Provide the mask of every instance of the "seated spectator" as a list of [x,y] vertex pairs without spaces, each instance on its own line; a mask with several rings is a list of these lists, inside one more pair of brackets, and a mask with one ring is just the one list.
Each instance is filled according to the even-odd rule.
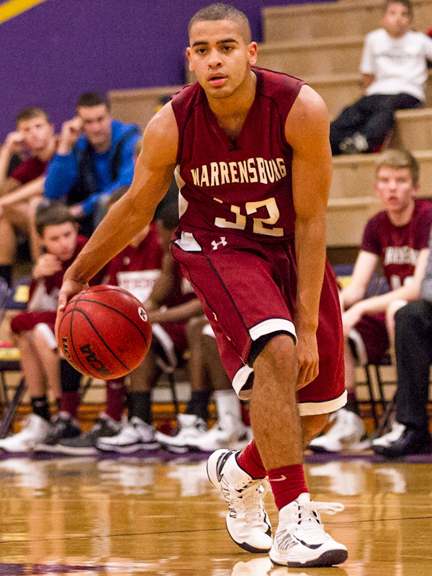
[[[360,251],[355,264],[350,284],[341,291],[340,296],[345,344],[345,372],[348,401],[346,408],[337,411],[335,425],[328,433],[313,440],[309,446],[312,450],[336,452],[345,449],[354,449],[364,433],[364,425],[356,413],[355,390],[355,361],[379,363],[388,349],[394,333],[393,318],[396,310],[408,302],[418,299],[428,255],[428,239],[432,221],[432,204],[427,200],[417,199],[419,171],[418,163],[408,151],[390,150],[383,154],[377,162],[375,187],[384,209],[370,219],[365,228]],[[364,299],[367,286],[379,263],[390,288],[387,293]]]
[[[173,260],[169,249],[172,235],[178,224],[178,210],[169,205],[157,223],[159,241],[163,250],[162,271],[145,303],[151,321],[153,334],[151,348],[142,364],[129,375],[128,410],[128,421],[118,435],[111,438],[99,438],[96,445],[100,450],[123,453],[143,449],[155,450],[161,446],[153,423],[152,408],[152,390],[162,373],[173,370],[183,358],[186,351],[195,347],[196,343],[190,338],[196,336],[196,330],[187,330],[187,323],[192,319],[203,316],[203,310],[190,285],[182,276],[179,267]],[[192,395],[185,413],[193,415],[192,427],[206,427],[210,392],[206,389],[196,389],[192,382]]]
[[186,414],[178,414],[179,426],[179,432],[172,437],[159,434],[158,439],[164,447],[171,451],[183,453],[190,450],[197,451],[211,452],[221,448],[227,448],[235,450],[244,448],[251,438],[250,429],[245,426],[243,422],[240,402],[221,361],[213,330],[207,320],[203,319],[199,327],[199,337],[194,339],[196,343],[196,350],[191,350],[191,360],[196,360],[198,373],[196,378],[203,381],[202,389],[206,388],[212,393],[215,400],[218,419],[214,426],[207,431],[205,426],[193,426],[193,411],[189,405]]
[[365,96],[343,110],[339,117],[331,124],[330,137],[333,155],[374,152],[381,146],[394,125],[394,114],[395,110],[415,108],[419,107],[425,99],[424,89],[428,74],[427,60],[432,58],[432,39],[422,33],[411,30],[413,11],[410,0],[387,0],[384,5],[384,10],[381,28],[370,33],[366,36],[361,66],[365,88]]
[[392,425],[390,432],[372,442],[372,448],[375,453],[390,458],[396,458],[419,453],[430,453],[432,449],[432,441],[429,429],[428,405],[430,378],[430,367],[432,363],[432,233],[429,240],[429,255],[424,278],[421,285],[420,300],[412,302],[398,310],[395,315],[395,353],[397,372],[396,418]]
[[[53,126],[50,122],[45,111],[39,108],[28,108],[19,113],[16,120],[17,130],[8,134],[0,152],[0,274],[10,285],[12,276],[12,266],[16,250],[18,232],[30,235],[36,205],[43,195],[46,168],[55,151],[56,143]],[[13,170],[9,173],[10,161],[18,154],[24,157],[23,161]],[[32,244],[32,253],[34,260],[39,254],[36,247]]]
[[56,200],[65,199],[73,215],[80,219],[83,233],[89,234],[100,221],[105,213],[107,200],[115,190],[123,186],[130,186],[134,171],[134,148],[141,136],[137,125],[127,124],[111,118],[109,104],[106,98],[94,93],[85,93],[79,99],[77,105],[77,116],[63,124],[57,151],[49,165],[45,185],[45,194],[47,198]]
[[[58,293],[62,283],[64,273],[84,246],[86,238],[78,235],[78,227],[73,216],[65,206],[57,204],[39,208],[36,214],[36,228],[45,251],[38,259],[33,269],[28,306],[26,311],[15,316],[11,322],[11,329],[21,354],[21,367],[31,400],[32,412],[28,419],[27,424],[21,432],[0,441],[0,449],[9,452],[19,452],[31,450],[39,443],[44,441],[51,429],[49,407],[47,394],[48,389],[58,402],[61,396],[60,375],[60,360],[54,333]],[[68,417],[67,435],[76,435],[80,433],[77,421]]]
[[[165,225],[159,225],[160,235],[158,235],[154,224],[144,230],[118,255],[108,264],[107,282],[127,289],[143,301],[150,312],[150,317],[153,322],[153,333],[152,346],[142,365],[129,375],[128,409],[129,419],[117,435],[107,434],[105,429],[98,426],[76,439],[61,440],[57,446],[57,450],[64,453],[89,454],[95,453],[96,446],[102,449],[123,452],[133,451],[141,448],[150,449],[158,449],[159,445],[155,438],[155,429],[152,423],[152,412],[151,391],[162,372],[161,362],[165,361],[164,370],[176,365],[177,356],[181,356],[188,346],[185,330],[185,319],[202,314],[201,306],[191,290],[180,277],[169,253],[169,244],[173,230],[177,225],[178,216],[171,216],[172,206],[164,220]],[[203,407],[207,418],[208,394],[198,394],[192,394],[194,407],[199,411]],[[124,390],[124,377],[107,383],[111,388],[115,387],[119,390]],[[122,189],[113,194],[109,202],[111,206],[126,191]],[[167,320],[162,325],[158,324],[158,313]],[[119,402],[117,408],[121,414],[125,403]],[[97,439],[102,437],[104,442],[101,447]],[[163,249],[159,246],[159,242],[163,244]]]

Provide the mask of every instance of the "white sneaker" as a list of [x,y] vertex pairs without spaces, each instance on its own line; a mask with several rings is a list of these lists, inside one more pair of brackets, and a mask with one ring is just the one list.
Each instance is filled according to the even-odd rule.
[[279,515],[279,524],[270,553],[270,559],[275,564],[291,567],[324,567],[342,563],[347,559],[348,553],[345,546],[337,542],[326,533],[321,523],[319,511],[334,514],[344,509],[343,504],[331,503],[311,503],[309,493],[302,493],[297,499],[280,510]]
[[38,444],[44,442],[51,430],[51,424],[36,414],[30,414],[23,422],[23,428],[20,432],[0,441],[0,450],[13,453],[16,452],[25,452],[33,449]]
[[155,436],[156,431],[154,426],[148,424],[138,417],[134,416],[120,430],[116,435],[108,437],[101,437],[97,439],[96,446],[99,450],[103,451],[123,453],[130,453],[139,450],[159,450],[160,444],[156,441]]
[[241,450],[250,442],[250,436],[248,433],[248,429],[241,420],[238,420],[229,414],[224,417],[223,421],[219,421],[207,432],[194,439],[189,442],[189,449],[207,452],[212,452],[224,448],[232,450]]
[[178,422],[179,432],[174,436],[169,436],[160,432],[156,432],[156,438],[162,446],[172,452],[179,453],[185,453],[189,451],[188,443],[197,441],[201,437],[206,434],[207,428],[206,422],[201,418],[192,414],[178,414]]
[[406,426],[396,421],[393,421],[390,431],[382,436],[371,441],[372,449],[379,448],[384,448],[388,447],[393,443],[399,440],[403,434],[406,428]]
[[355,413],[343,408],[336,412],[334,418],[336,422],[333,426],[326,434],[312,440],[308,447],[315,452],[339,452],[343,450],[355,450],[360,444],[361,439],[365,433],[365,427],[361,418]]
[[230,451],[222,449],[215,452],[211,455],[207,463],[207,472],[210,482],[221,491],[229,508],[229,512],[226,518],[226,524],[228,532],[234,542],[242,548],[250,552],[260,553],[269,551],[272,545],[271,530],[271,525],[264,507],[263,499],[268,489],[268,483],[263,479],[252,479],[237,463],[237,456],[239,452]]

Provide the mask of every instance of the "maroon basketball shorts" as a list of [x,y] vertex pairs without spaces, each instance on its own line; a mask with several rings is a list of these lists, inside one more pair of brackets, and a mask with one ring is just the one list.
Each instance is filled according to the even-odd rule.
[[364,315],[362,318],[349,333],[349,341],[354,354],[362,365],[368,362],[379,364],[385,355],[390,345],[388,334],[385,321],[385,314]]
[[[215,334],[221,358],[225,368],[239,397],[246,400],[250,398],[253,381],[253,362],[266,343],[274,336],[283,333],[288,334],[296,341],[295,327],[293,322],[296,292],[296,273],[292,242],[264,245],[235,234],[203,232],[199,231],[192,233],[183,232],[173,243],[172,252],[175,260],[181,264],[184,275],[191,283],[203,306]],[[298,392],[300,415],[309,415],[332,412],[346,404],[344,383],[343,342],[341,318],[335,277],[328,262],[321,297],[319,324],[317,336],[320,359],[319,374],[315,380]]]
[[36,328],[43,334],[49,348],[53,349],[57,348],[57,345],[54,333],[55,322],[56,318],[56,311],[36,312],[29,312],[25,311],[12,318],[11,323],[11,331],[17,334],[31,331]]

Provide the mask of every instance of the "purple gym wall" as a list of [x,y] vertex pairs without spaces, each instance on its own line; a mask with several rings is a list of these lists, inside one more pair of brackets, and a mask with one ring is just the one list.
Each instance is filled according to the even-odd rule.
[[[0,25],[0,55],[1,69],[0,92],[0,143],[10,130],[14,129],[14,117],[18,111],[30,105],[46,108],[58,131],[63,121],[73,116],[76,99],[82,92],[174,85],[184,83],[184,50],[187,45],[187,25],[191,16],[202,7],[210,3],[202,0],[83,0],[48,0]],[[232,4],[246,13],[250,20],[254,39],[261,41],[261,9],[266,6],[286,4],[306,4],[309,0],[231,0]],[[315,2],[324,2],[332,0],[315,0]]]

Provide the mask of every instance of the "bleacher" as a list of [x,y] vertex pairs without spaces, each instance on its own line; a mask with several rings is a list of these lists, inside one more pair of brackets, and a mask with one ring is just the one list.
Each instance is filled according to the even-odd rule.
[[[258,65],[264,67],[288,73],[306,80],[325,99],[331,118],[336,116],[342,108],[359,98],[363,92],[362,80],[359,67],[365,34],[379,27],[382,4],[382,0],[341,0],[332,3],[273,7],[263,8],[263,25],[264,41],[259,47]],[[355,252],[353,248],[358,247],[365,223],[381,207],[373,190],[375,154],[334,157],[334,173],[327,216],[327,242],[330,258],[340,259],[341,250],[351,262]],[[390,146],[404,146],[413,152],[421,164],[420,197],[432,197],[432,74],[427,83],[427,99],[425,108],[398,112],[396,129]],[[161,96],[174,93],[180,86],[134,90],[112,91],[110,95],[114,117],[129,122],[136,122],[144,129],[152,116]],[[415,27],[423,32],[432,25],[432,0],[414,0]],[[188,81],[194,80],[187,72]]]

